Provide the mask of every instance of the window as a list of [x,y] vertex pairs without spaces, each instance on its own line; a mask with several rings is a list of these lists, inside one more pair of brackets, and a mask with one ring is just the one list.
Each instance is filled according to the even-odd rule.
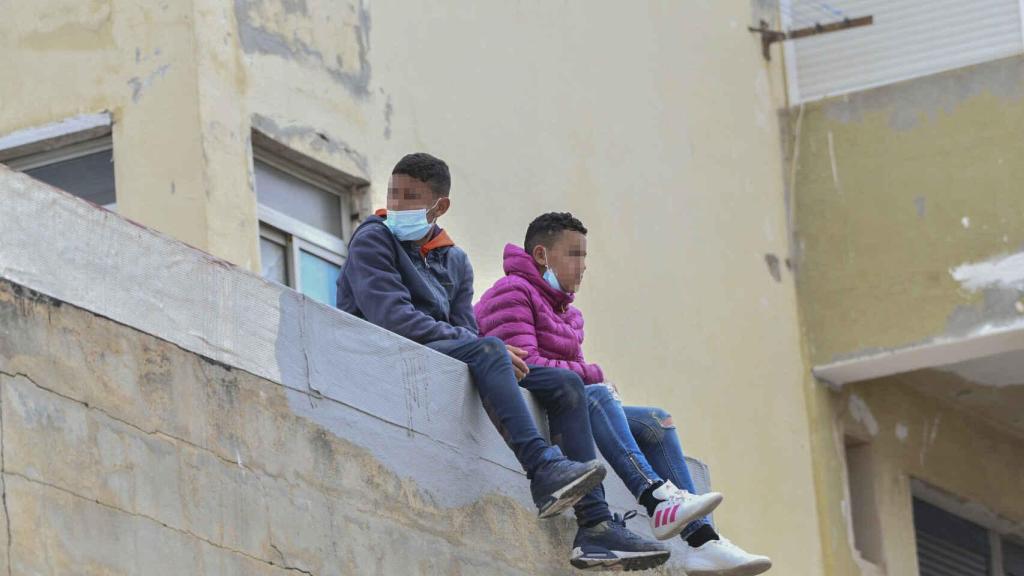
[[264,278],[293,288],[320,302],[334,307],[336,300],[336,281],[347,252],[346,242],[359,215],[356,209],[358,196],[364,193],[367,182],[332,169],[268,141],[267,137],[254,132],[254,181],[259,206],[261,271]]
[[1005,576],[1024,576],[1024,543],[1004,538],[1002,541],[1003,565]]
[[944,576],[948,574],[955,574],[965,576],[989,576],[991,568],[991,548],[987,529],[954,515],[936,506],[915,498],[913,504],[915,534],[917,545],[920,576]]
[[334,306],[336,301],[336,281],[344,260],[345,248],[342,240],[332,249],[327,249],[266,223],[264,219],[275,220],[261,209],[260,238],[261,268],[263,277],[286,286],[290,286],[323,303]]
[[1023,52],[1021,4],[1019,0],[907,0],[896,2],[889,0],[780,0],[780,10],[783,28],[792,30],[855,17],[874,16],[873,25],[786,42],[785,51],[791,103],[797,103],[850,92],[971,65]]
[[920,576],[1024,576],[1024,541],[1016,537],[1024,532],[1024,528],[915,480],[913,484],[913,514]]
[[94,203],[112,210],[116,208],[115,178],[109,115],[101,114],[73,118],[65,121],[37,128],[28,129],[0,138],[0,161],[15,170],[21,171],[37,179]]

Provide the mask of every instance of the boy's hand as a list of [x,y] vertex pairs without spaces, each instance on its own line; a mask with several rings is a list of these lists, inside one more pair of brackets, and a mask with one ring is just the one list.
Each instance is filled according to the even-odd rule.
[[527,354],[525,350],[514,346],[506,345],[513,367],[517,381],[522,379],[529,373],[529,369],[524,360]]

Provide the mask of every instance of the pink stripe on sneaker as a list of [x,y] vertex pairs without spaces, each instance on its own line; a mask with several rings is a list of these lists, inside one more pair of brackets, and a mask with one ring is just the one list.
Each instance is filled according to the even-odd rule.
[[655,515],[655,526],[656,528],[661,526],[663,513],[666,510],[658,510]]
[[681,505],[677,504],[671,510],[671,516],[669,522],[674,522],[676,518],[677,512]]

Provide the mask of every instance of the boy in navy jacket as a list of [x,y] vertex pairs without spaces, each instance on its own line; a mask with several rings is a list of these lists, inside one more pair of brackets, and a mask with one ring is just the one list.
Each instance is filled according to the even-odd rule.
[[[615,566],[633,563],[638,567],[661,564],[669,553],[627,531],[623,520],[610,514],[600,484],[607,471],[596,457],[583,383],[569,371],[526,366],[524,351],[493,337],[480,338],[472,307],[473,273],[468,257],[435,222],[450,209],[450,173],[444,161],[424,153],[405,155],[393,170],[388,190],[387,209],[370,217],[353,233],[346,262],[338,279],[337,306],[345,311],[466,363],[487,413],[531,480],[531,492],[541,518],[551,517],[574,504],[581,531],[574,545],[573,564],[579,567]],[[519,389],[519,382],[533,373],[531,380],[543,381],[557,402],[546,406],[553,437],[571,459],[541,436]],[[608,552],[610,546],[628,551],[629,559]]]

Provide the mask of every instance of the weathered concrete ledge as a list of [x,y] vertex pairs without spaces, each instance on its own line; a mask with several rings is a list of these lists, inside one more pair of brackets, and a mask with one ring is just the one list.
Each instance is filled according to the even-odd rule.
[[[522,574],[569,572],[567,554],[574,528],[568,518],[538,523],[521,469],[488,420],[471,385],[465,365],[221,261],[27,177],[0,168],[0,447],[8,547],[0,546],[15,573],[125,573],[272,574],[284,571],[316,574],[471,573]],[[619,509],[637,507],[619,480],[606,482],[611,502]],[[632,527],[646,532],[646,522],[635,521]]]
[[[406,431],[409,437],[432,441],[462,455],[489,462],[519,474],[519,465],[487,420],[472,389],[465,365],[260,277],[20,174],[2,171],[0,177],[0,277],[17,284],[175,344],[191,352],[317,398],[329,400]],[[492,490],[478,482],[461,483],[440,473],[450,468],[413,447],[382,447],[372,430],[337,429],[329,414],[313,409],[308,401],[295,407],[333,432],[369,447],[384,463],[401,474],[423,476],[423,488],[447,506],[465,504]]]
[[937,337],[926,342],[895,349],[865,353],[831,363],[815,366],[813,370],[815,376],[834,388],[840,388],[846,384],[910,372],[921,369],[952,367],[1005,353],[1024,351],[1024,321],[1015,321],[996,326],[982,326],[963,336],[949,336]]

